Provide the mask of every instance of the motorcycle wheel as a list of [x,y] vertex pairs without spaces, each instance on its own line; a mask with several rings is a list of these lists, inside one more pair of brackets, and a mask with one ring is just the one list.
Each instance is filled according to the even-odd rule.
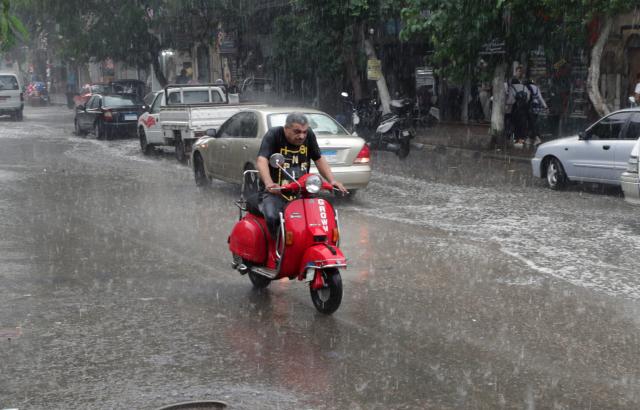
[[253,272],[254,271],[249,271],[248,275],[254,287],[258,289],[263,289],[267,287],[271,283],[270,279],[266,277]]
[[325,287],[317,290],[312,289],[310,283],[310,293],[313,304],[319,312],[328,315],[334,313],[339,307],[341,303],[343,291],[340,273],[338,269],[333,268],[329,269],[326,269],[321,272],[325,281]]

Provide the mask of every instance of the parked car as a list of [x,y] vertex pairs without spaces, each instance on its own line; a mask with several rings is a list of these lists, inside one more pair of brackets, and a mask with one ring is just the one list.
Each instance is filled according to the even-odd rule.
[[624,197],[627,202],[640,205],[640,166],[639,162],[640,152],[640,139],[638,139],[633,148],[629,157],[626,171],[621,174],[621,186],[624,193]]
[[13,73],[4,73],[0,72],[0,115],[10,115],[14,120],[21,121],[23,118],[24,96],[20,81],[17,75]]
[[531,161],[534,177],[545,178],[549,189],[561,189],[571,182],[591,182],[614,185],[620,185],[621,174],[627,169],[627,163],[633,147],[640,135],[640,109],[635,108],[617,111],[605,116],[582,132],[575,136],[549,141],[538,146],[535,154]]
[[[207,131],[208,135],[199,139],[195,144],[192,154],[192,162],[197,185],[206,185],[212,177],[235,183],[242,183],[244,170],[255,169],[255,162],[264,135],[269,128],[284,125],[287,114],[297,111],[303,112],[308,118],[310,125],[316,135],[322,154],[330,165],[337,180],[341,181],[351,191],[364,188],[368,185],[371,174],[369,149],[362,138],[350,134],[335,120],[325,113],[317,110],[297,108],[264,107],[266,108],[243,109],[229,118],[215,131]],[[310,172],[317,172],[314,166]],[[251,185],[256,182],[247,180]]]
[[112,95],[94,94],[89,99],[86,106],[80,104],[76,109],[76,113],[74,121],[75,131],[77,135],[84,135],[88,132],[93,132],[97,139],[108,139],[120,135],[135,136],[138,118],[143,111],[144,103],[132,95]]

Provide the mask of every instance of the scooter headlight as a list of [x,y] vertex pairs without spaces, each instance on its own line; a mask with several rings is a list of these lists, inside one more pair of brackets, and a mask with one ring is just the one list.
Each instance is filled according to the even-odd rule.
[[313,194],[318,193],[320,190],[322,186],[322,182],[321,177],[315,174],[312,174],[306,179],[305,186],[307,192]]

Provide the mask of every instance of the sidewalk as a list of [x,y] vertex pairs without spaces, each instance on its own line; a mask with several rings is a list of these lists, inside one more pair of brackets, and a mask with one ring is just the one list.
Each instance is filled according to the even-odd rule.
[[439,123],[432,127],[424,128],[416,128],[416,136],[414,140],[414,144],[428,148],[439,150],[444,150],[453,149],[480,152],[484,157],[518,161],[529,162],[535,152],[535,146],[518,148],[507,146],[493,146],[493,142],[489,132],[490,128],[489,124],[470,124],[448,123]]

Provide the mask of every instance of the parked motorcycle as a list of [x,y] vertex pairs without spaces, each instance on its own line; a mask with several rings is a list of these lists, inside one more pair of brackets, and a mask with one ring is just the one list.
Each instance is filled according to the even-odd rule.
[[[343,290],[339,268],[346,268],[346,259],[339,247],[339,229],[337,212],[327,200],[317,196],[320,191],[333,191],[334,187],[321,179],[318,174],[306,174],[297,179],[284,168],[284,157],[280,154],[273,154],[268,162],[272,167],[281,169],[293,182],[283,185],[280,189],[284,193],[297,195],[297,199],[292,200],[280,215],[280,228],[276,241],[270,236],[264,217],[258,208],[258,192],[245,198],[243,193],[237,204],[240,209],[239,221],[234,226],[228,240],[230,250],[233,256],[233,268],[243,274],[247,274],[255,288],[265,288],[273,281],[287,278],[308,282],[312,301],[318,311],[325,314],[331,314],[337,310],[341,303]],[[248,173],[258,173],[254,170],[246,170],[243,180],[247,181]],[[245,193],[244,183],[241,192]]]
[[47,88],[45,83],[41,81],[34,81],[29,84],[26,89],[26,101],[31,105],[49,105],[49,96]]
[[367,141],[371,149],[394,152],[399,158],[404,159],[410,154],[411,140],[415,137],[409,125],[409,115],[413,108],[413,102],[407,98],[395,100],[391,100],[390,107],[392,112],[385,115],[378,115],[374,123],[376,128],[371,127],[371,121],[370,110],[366,110],[368,116],[366,121],[363,121],[362,115],[363,109],[361,106],[356,106],[349,98],[348,93],[344,92],[340,95],[344,96],[345,101],[351,108],[352,126],[352,130]]

